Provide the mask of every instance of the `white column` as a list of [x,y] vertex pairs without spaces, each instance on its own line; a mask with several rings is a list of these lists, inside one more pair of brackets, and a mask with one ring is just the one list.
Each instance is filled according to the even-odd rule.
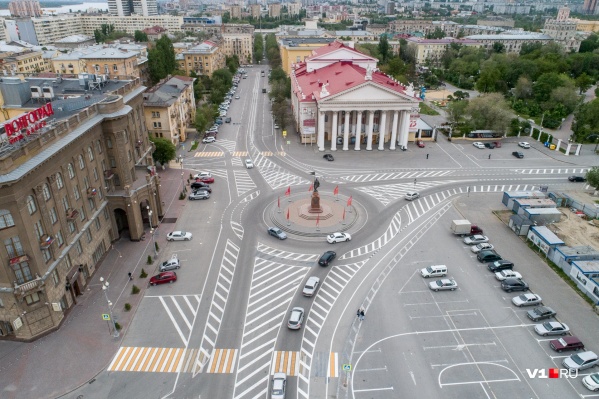
[[567,146],[565,153],[566,156],[569,156],[572,145],[572,143],[568,143]]
[[368,115],[369,115],[368,119],[367,136],[367,143],[366,150],[371,152],[372,148],[372,141],[373,131],[374,125],[373,127],[374,119],[374,111],[368,111]]
[[325,129],[325,113],[321,111],[319,111],[318,124],[318,129],[317,144],[320,152],[321,151],[325,151],[324,143],[325,139],[324,135]]
[[392,130],[390,142],[390,150],[395,150],[397,137],[398,117],[399,112],[396,110],[395,112],[394,110],[392,125]]
[[379,141],[378,150],[383,151],[384,149],[384,141],[386,133],[386,116],[388,111],[381,111],[381,118],[379,126]]
[[558,139],[558,140],[555,150],[558,151],[559,151],[561,145],[562,139]]
[[338,120],[338,111],[334,111],[333,114],[332,128],[331,151],[336,151],[337,140]]
[[361,134],[362,116],[362,111],[358,111],[357,117],[356,136],[355,146],[354,150],[359,151],[360,149]]
[[345,112],[344,129],[343,150],[346,151],[348,150],[349,138],[349,128],[351,111],[347,111]]
[[579,156],[582,148],[582,144],[578,144],[574,155]]
[[409,130],[410,118],[409,111],[402,111],[403,117],[402,115],[400,130],[400,144],[406,148],[407,146],[409,134]]

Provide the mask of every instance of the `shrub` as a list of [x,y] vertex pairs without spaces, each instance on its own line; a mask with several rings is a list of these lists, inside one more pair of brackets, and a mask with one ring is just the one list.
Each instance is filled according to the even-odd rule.
[[153,263],[153,260],[151,255],[148,255],[147,260],[147,264],[150,265]]
[[159,246],[158,242],[154,241],[156,242],[154,242],[156,251],[159,252],[160,248],[159,250]]
[[133,294],[138,294],[140,291],[139,286],[138,288],[135,284],[134,286],[133,284],[131,292]]
[[143,268],[141,269],[140,278],[146,278],[148,275]]
[[184,192],[181,192],[179,196],[179,200],[183,200],[185,199],[185,195]]
[[123,329],[122,328],[122,326],[117,322],[114,323],[116,329],[119,330]]
[[124,310],[128,312],[129,311],[131,310],[131,304],[127,303],[125,303],[124,308]]

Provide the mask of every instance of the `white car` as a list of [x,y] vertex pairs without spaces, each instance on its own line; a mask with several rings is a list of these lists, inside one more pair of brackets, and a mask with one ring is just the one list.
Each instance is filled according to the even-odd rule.
[[420,198],[420,196],[418,192],[409,192],[405,194],[404,198],[409,201],[411,201]]
[[296,330],[301,328],[304,318],[304,309],[301,307],[295,307],[291,310],[291,314],[288,321],[288,328],[290,329],[294,329]]
[[194,179],[199,179],[203,177],[212,177],[211,173],[207,171],[203,171],[199,173],[195,175],[194,174]]
[[250,169],[254,167],[254,165],[251,159],[246,159],[245,161],[245,165],[247,169]]
[[278,124],[274,124],[274,129],[279,129],[280,128]]
[[558,322],[546,322],[544,323],[535,325],[534,329],[537,334],[542,336],[555,335],[566,335],[569,331],[569,327],[565,324]]
[[212,136],[208,136],[210,137],[205,137],[202,141],[202,143],[212,143],[216,141],[216,138]]
[[334,243],[350,241],[352,236],[348,233],[335,232],[327,236],[327,242],[331,244]]
[[221,111],[219,115],[221,117],[226,117],[227,113],[226,111]]
[[530,148],[530,144],[527,142],[519,142],[518,145],[519,146],[522,148],[528,149]]
[[574,354],[566,358],[562,361],[562,365],[569,370],[584,370],[599,365],[599,357],[594,352],[590,351],[586,351],[580,353]]
[[582,381],[583,385],[588,389],[592,391],[599,391],[599,373],[593,373],[583,378]]
[[487,243],[489,240],[487,236],[479,235],[473,235],[464,238],[463,242],[468,245],[473,245],[483,243]]
[[473,144],[476,148],[483,149],[485,148],[484,144],[481,142],[474,142]]
[[179,240],[188,241],[192,239],[192,233],[183,231],[176,231],[169,233],[167,236],[167,241],[174,241]]
[[240,97],[241,96],[237,95],[236,94],[235,99],[240,99]]
[[510,278],[522,279],[522,275],[519,273],[512,270],[506,269],[495,273],[495,275],[496,279],[500,281],[504,281],[505,279]]
[[305,296],[309,297],[311,296],[315,293],[319,285],[320,280],[319,278],[315,276],[311,276],[307,281],[304,287],[302,292],[304,297]]
[[453,290],[457,289],[458,286],[456,281],[452,279],[442,279],[440,280],[434,281],[429,283],[429,288],[434,291],[445,290],[449,290],[453,291]]
[[495,247],[491,244],[487,243],[482,243],[475,245],[471,246],[471,250],[473,253],[477,253],[483,250],[493,250],[494,248]]
[[286,373],[277,372],[279,373],[274,373],[272,383],[271,395],[271,399],[285,399],[286,389]]
[[531,306],[535,305],[542,304],[542,299],[539,295],[528,293],[527,294],[523,294],[512,298],[512,303],[516,306],[520,307],[525,306]]

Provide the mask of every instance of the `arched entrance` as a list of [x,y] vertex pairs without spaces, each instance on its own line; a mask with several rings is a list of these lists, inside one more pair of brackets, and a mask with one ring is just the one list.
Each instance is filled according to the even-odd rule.
[[148,226],[149,228],[153,227],[150,218],[150,211],[154,212],[155,211],[150,208],[149,200],[145,200],[141,202],[140,203],[140,210],[142,217],[143,224]]
[[117,229],[119,236],[120,236],[123,231],[126,230],[128,231],[129,229],[127,214],[124,210],[120,208],[116,208],[114,211],[115,221],[116,221]]

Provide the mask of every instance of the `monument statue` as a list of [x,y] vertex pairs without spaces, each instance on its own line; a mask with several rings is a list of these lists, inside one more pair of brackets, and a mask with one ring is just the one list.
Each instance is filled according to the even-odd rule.
[[313,185],[315,193],[316,192],[318,191],[318,187],[320,186],[320,182],[319,182],[318,178],[315,178]]
[[314,189],[311,200],[311,205],[309,211],[311,213],[321,213],[324,211],[323,210],[320,204],[320,197],[318,192],[318,188],[320,185],[318,178],[315,178],[313,185]]

